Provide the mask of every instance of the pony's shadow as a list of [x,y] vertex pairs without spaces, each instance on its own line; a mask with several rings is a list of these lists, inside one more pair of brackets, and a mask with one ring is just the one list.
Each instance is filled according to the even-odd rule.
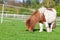
[[[35,29],[32,31],[39,31],[41,29]],[[46,29],[43,29],[43,31],[46,31]]]
[[[41,30],[39,29],[34,29],[33,32]],[[46,31],[46,29],[43,29],[43,31]],[[26,31],[28,31],[27,29]]]

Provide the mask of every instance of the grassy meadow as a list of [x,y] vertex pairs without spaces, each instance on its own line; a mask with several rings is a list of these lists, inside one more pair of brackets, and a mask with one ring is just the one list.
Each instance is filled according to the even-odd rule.
[[[26,31],[26,29],[25,22],[20,20],[3,20],[5,21],[1,24],[0,25],[0,40],[60,40],[60,25],[57,25],[56,29],[52,32],[51,33],[47,33],[45,29],[44,31],[40,33],[38,29],[39,29],[39,26],[37,24],[35,28],[36,30],[34,32],[30,32]],[[59,24],[59,22],[56,23]]]
[[[26,28],[25,21],[21,20],[8,19],[6,20],[5,18],[2,24],[0,22],[0,40],[60,40],[60,25],[57,25],[56,29],[52,32],[50,33],[46,32],[46,30],[45,30],[44,31],[40,33],[39,30],[39,25],[36,25],[35,30],[34,32],[30,32],[26,31]],[[17,13],[20,14],[28,15],[32,13],[32,11],[30,10],[22,9],[26,7],[21,7],[23,8],[18,8],[19,12]],[[8,8],[10,7],[6,7],[5,10],[6,11],[10,11],[8,13],[12,14],[16,14],[16,9],[12,7]],[[57,14],[57,16],[60,16],[60,6],[56,6]],[[35,6],[34,4],[34,9],[38,9],[39,7],[40,6],[35,7],[36,5]],[[0,6],[0,12],[2,10],[2,6]],[[60,21],[57,21],[57,24],[60,24]],[[28,12],[29,13],[24,13],[24,12]],[[28,7],[27,9],[29,9]],[[31,9],[32,9],[32,8],[31,7]],[[0,19],[0,21],[1,21],[1,20]],[[45,29],[45,26],[44,28]]]

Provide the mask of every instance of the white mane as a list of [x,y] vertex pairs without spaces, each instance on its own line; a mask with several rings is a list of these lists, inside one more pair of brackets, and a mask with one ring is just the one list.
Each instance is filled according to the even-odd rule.
[[38,9],[40,13],[44,13],[46,9],[43,5],[42,7]]

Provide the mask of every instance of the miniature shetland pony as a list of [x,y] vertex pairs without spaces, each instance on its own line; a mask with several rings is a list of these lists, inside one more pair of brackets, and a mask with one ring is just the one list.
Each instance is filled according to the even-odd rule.
[[33,13],[30,17],[30,19],[29,17],[27,21],[26,22],[26,27],[28,31],[33,31],[35,27],[36,23],[39,23],[40,28],[39,32],[42,32],[43,30],[43,24],[45,24],[47,32],[52,32],[52,28],[53,30],[56,26],[56,10],[53,8],[48,8],[42,7],[40,8]]

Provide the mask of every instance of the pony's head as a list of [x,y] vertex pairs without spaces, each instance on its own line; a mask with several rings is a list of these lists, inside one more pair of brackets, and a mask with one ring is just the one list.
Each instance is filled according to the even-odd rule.
[[28,19],[26,22],[26,26],[28,31],[32,30],[31,25],[31,19]]
[[40,18],[39,13],[38,11],[35,11],[26,22],[26,26],[28,31],[34,30],[34,28],[36,24],[39,20],[39,16]]

